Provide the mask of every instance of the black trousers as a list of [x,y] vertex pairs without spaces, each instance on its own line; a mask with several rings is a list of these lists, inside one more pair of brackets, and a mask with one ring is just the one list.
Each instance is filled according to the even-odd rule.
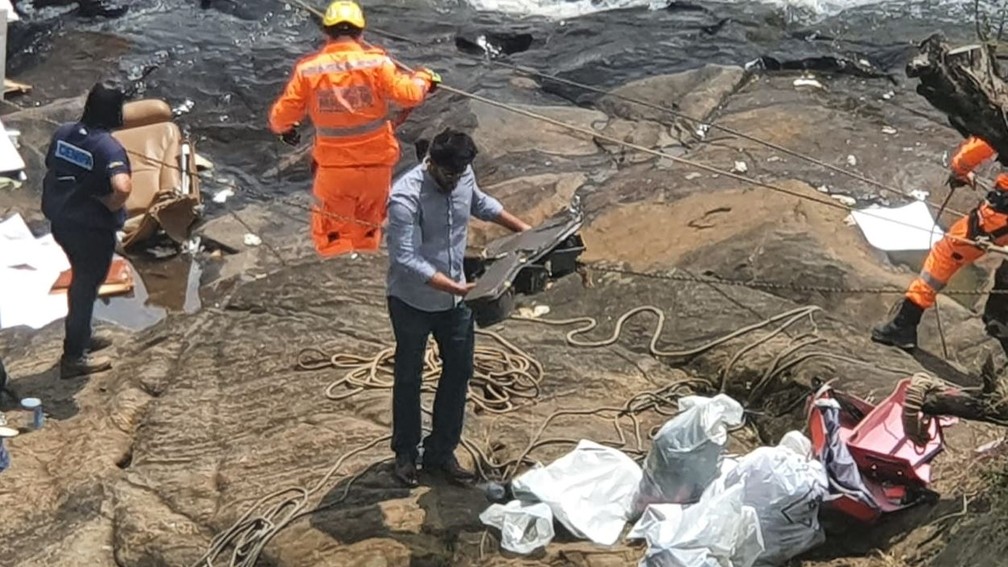
[[63,356],[69,359],[78,358],[84,355],[90,344],[92,333],[92,320],[94,304],[98,296],[98,292],[109,271],[116,246],[115,231],[69,225],[52,224],[52,233],[55,240],[65,252],[70,262],[73,275],[67,296],[68,300],[68,313],[65,320],[65,336],[63,348]]
[[393,435],[391,447],[397,456],[416,459],[421,438],[421,384],[424,358],[428,337],[432,334],[438,346],[443,365],[436,392],[433,410],[433,426],[431,434],[424,439],[424,466],[438,466],[451,458],[461,439],[468,386],[474,367],[474,321],[472,311],[463,304],[447,311],[431,312],[421,311],[394,297],[388,297],[388,306],[396,342],[394,362],[393,411]]

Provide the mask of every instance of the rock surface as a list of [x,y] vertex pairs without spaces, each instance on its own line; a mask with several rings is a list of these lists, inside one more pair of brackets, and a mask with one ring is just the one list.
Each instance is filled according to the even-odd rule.
[[[18,394],[41,396],[50,417],[45,429],[12,439],[13,467],[0,474],[0,556],[16,565],[189,565],[261,498],[287,487],[315,487],[306,504],[324,508],[291,523],[265,547],[263,564],[306,567],[329,565],[570,565],[598,567],[636,563],[644,549],[622,543],[601,549],[561,533],[545,551],[523,558],[502,554],[477,517],[488,504],[479,490],[458,489],[433,478],[414,491],[394,487],[388,472],[389,392],[378,387],[341,399],[344,369],[298,370],[298,354],[309,347],[370,358],[393,343],[384,298],[385,253],[318,261],[306,236],[305,195],[294,202],[248,206],[206,224],[203,235],[233,244],[239,253],[208,261],[203,311],[191,316],[173,315],[142,333],[119,333],[114,370],[85,380],[59,381],[56,370],[62,328],[58,322],[34,334],[21,329],[0,332],[0,348]],[[667,316],[656,356],[647,351],[656,320],[652,314],[634,317],[614,344],[592,348],[570,346],[563,336],[573,328],[514,320],[492,329],[543,364],[544,376],[536,403],[501,416],[470,410],[464,435],[499,461],[518,457],[539,425],[557,410],[609,407],[678,382],[705,394],[724,389],[751,408],[753,427],[732,434],[731,450],[742,452],[805,424],[800,402],[814,377],[837,379],[836,385],[877,401],[900,378],[922,370],[970,382],[987,353],[1002,354],[967,307],[946,298],[940,304],[951,362],[943,360],[933,312],[921,324],[923,349],[913,356],[869,342],[867,332],[899,295],[853,292],[849,288],[904,288],[918,266],[893,263],[843,221],[848,212],[817,188],[826,183],[866,202],[877,198],[878,188],[716,130],[685,154],[691,160],[727,171],[741,158],[750,166],[744,177],[771,183],[784,193],[668,160],[614,162],[593,141],[475,103],[468,108],[483,161],[476,166],[483,188],[533,223],[553,214],[578,193],[588,214],[585,260],[619,263],[635,271],[674,270],[670,280],[592,268],[592,288],[571,277],[523,303],[549,305],[548,319],[596,317],[600,327],[581,339],[604,340],[621,314],[639,305],[653,305]],[[857,152],[857,170],[901,191],[938,184],[941,153],[958,139],[950,130],[888,105],[837,94],[794,90],[790,77],[758,78],[743,85],[741,69],[724,68],[649,79],[632,86],[662,100],[688,92],[679,107],[723,124],[846,168],[846,155]],[[974,448],[995,437],[989,428],[960,423],[948,431],[950,449],[935,462],[940,502],[888,519],[870,532],[843,525],[800,565],[883,565],[866,558],[876,550],[941,567],[958,565],[946,538],[926,522],[959,510],[967,487],[957,473]],[[617,117],[586,109],[535,109],[597,131],[627,131],[647,146],[666,147],[654,130],[663,118],[600,103]],[[551,423],[545,438],[562,440],[534,451],[531,458],[546,463],[568,451],[580,438],[619,443],[612,420],[596,416],[564,416]],[[769,325],[717,346],[706,346],[719,337],[806,304],[822,309],[775,334]],[[701,275],[774,282],[783,286],[763,289],[686,281],[681,276]],[[959,289],[982,284],[991,260],[949,285]],[[667,419],[655,411],[641,415],[642,436]],[[807,332],[822,339],[777,360]],[[474,222],[473,245],[500,234]],[[259,247],[238,246],[246,230],[263,238]],[[625,424],[628,453],[645,450]],[[977,196],[960,194],[955,207],[969,208]],[[25,424],[24,412],[7,411],[12,422]],[[331,470],[341,456],[371,446]],[[492,337],[480,335],[478,345],[495,347]],[[772,365],[800,358],[781,373]],[[883,123],[897,128],[895,137],[880,131]]]
[[613,90],[611,95],[603,96],[599,102],[599,109],[607,114],[634,121],[644,120],[670,124],[677,123],[677,118],[665,111],[635,103],[619,97],[631,98],[655,105],[669,107],[673,105],[678,112],[688,117],[703,120],[710,114],[746,80],[746,72],[740,66],[706,65],[699,68],[672,75],[663,75],[637,80]]

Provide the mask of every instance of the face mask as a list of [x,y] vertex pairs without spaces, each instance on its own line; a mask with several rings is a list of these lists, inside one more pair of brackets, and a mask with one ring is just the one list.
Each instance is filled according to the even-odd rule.
[[443,192],[448,193],[454,190],[465,171],[455,172],[448,171],[428,160],[428,171],[437,183]]

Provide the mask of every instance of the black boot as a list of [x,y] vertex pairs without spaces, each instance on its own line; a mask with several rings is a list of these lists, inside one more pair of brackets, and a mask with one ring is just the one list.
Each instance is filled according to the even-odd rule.
[[924,309],[909,300],[904,298],[897,313],[893,319],[883,325],[875,327],[870,335],[873,341],[907,350],[911,350],[916,347],[917,339],[917,327],[920,322]]

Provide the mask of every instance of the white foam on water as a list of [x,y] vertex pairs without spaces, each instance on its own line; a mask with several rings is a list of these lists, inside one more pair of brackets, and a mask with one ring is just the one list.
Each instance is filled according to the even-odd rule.
[[[619,9],[647,7],[653,10],[663,9],[669,4],[669,0],[466,0],[469,5],[476,10],[497,12],[518,16],[535,16],[553,19],[568,19],[595,13]],[[791,10],[815,17],[824,17],[837,14],[847,9],[867,6],[888,4],[901,6],[912,5],[918,2],[903,0],[755,0],[757,3],[776,6],[786,10]],[[938,0],[939,5],[961,6],[968,4],[972,6],[974,0]],[[998,0],[981,0],[982,7]],[[754,0],[735,0],[746,2]]]
[[599,12],[625,8],[650,7],[654,9],[659,9],[665,6],[667,2],[656,0],[467,0],[469,5],[476,10],[500,12],[513,15],[536,16],[553,19],[567,19]]

